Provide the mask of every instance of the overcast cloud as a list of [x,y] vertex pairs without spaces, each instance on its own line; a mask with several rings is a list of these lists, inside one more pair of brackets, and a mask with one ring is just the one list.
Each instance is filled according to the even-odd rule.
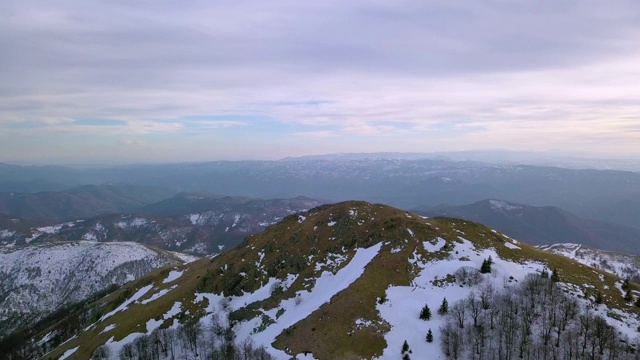
[[334,152],[409,151],[418,152],[496,148],[519,150],[560,150],[616,157],[640,157],[640,3],[636,1],[238,1],[69,1],[7,1],[0,2],[0,161],[65,162],[197,161],[221,159],[259,159]]

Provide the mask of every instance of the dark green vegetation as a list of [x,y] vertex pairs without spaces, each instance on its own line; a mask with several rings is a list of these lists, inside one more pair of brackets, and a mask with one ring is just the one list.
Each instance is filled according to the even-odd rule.
[[[439,218],[426,219],[391,207],[360,202],[346,202],[338,204],[321,206],[299,215],[287,216],[282,222],[248,238],[238,247],[212,259],[203,259],[185,266],[183,275],[174,283],[162,284],[170,269],[155,272],[89,305],[86,311],[101,316],[142,287],[151,284],[154,288],[139,300],[148,299],[159,291],[178,285],[158,299],[144,305],[136,303],[91,327],[49,354],[45,358],[58,356],[68,349],[79,347],[74,356],[88,359],[94,351],[112,337],[116,342],[133,332],[145,332],[147,322],[153,318],[162,322],[161,328],[167,328],[175,320],[184,325],[201,318],[227,315],[232,328],[245,320],[258,319],[260,324],[255,331],[282,316],[286,309],[278,307],[282,300],[295,299],[297,291],[311,288],[322,271],[337,272],[347,264],[358,249],[381,244],[381,249],[368,264],[360,277],[306,317],[280,333],[273,346],[293,354],[311,352],[318,359],[356,359],[380,356],[387,346],[384,335],[390,328],[375,307],[386,298],[386,290],[391,286],[410,286],[421,268],[408,260],[419,255],[426,267],[430,261],[453,259],[457,256],[453,250],[462,241],[459,237],[461,233],[478,249],[493,249],[500,259],[516,263],[535,261],[545,263],[548,269],[555,269],[569,291],[591,303],[601,294],[601,301],[609,306],[611,317],[623,312],[638,315],[640,311],[634,304],[626,301],[616,287],[623,283],[619,278],[579,264],[572,260],[520,243],[516,249],[504,245],[511,240],[482,225],[457,219]],[[194,301],[198,292],[222,293],[227,296],[256,291],[274,277],[280,279],[280,286],[273,286],[267,298],[231,309],[207,313],[208,300]],[[426,251],[423,242],[437,243],[437,238],[444,239],[444,246],[432,252]],[[177,301],[181,304],[181,312],[171,317],[164,317]],[[55,325],[39,333],[39,337],[59,331]],[[368,322],[371,326],[354,328],[357,319]],[[297,274],[294,282],[284,285],[288,274]],[[221,301],[215,309],[225,309],[229,302]],[[451,275],[442,280],[456,282],[456,277]],[[411,354],[410,349],[405,355],[418,358],[421,354]],[[640,290],[637,284],[629,283],[630,288]],[[110,325],[116,325],[111,331],[102,332]],[[269,311],[276,313],[275,317],[268,316]]]
[[640,248],[638,244],[640,237],[640,229],[612,223],[581,218],[559,208],[551,206],[533,206],[496,200],[484,200],[469,205],[453,206],[443,206],[432,208],[420,208],[414,210],[419,214],[432,217],[437,216],[444,216],[458,218],[481,223],[500,231],[509,236],[526,242],[532,245],[544,245],[562,243],[572,243],[588,245],[596,248],[630,254],[640,255]]

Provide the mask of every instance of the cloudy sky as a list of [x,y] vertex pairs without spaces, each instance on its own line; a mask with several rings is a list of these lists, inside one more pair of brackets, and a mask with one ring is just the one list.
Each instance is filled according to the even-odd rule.
[[575,0],[399,1],[324,1],[74,0],[9,0],[0,2],[0,161],[43,163],[160,162],[229,159],[270,159],[309,154],[388,151],[421,152],[481,149],[550,150],[618,157],[640,157],[640,1]]

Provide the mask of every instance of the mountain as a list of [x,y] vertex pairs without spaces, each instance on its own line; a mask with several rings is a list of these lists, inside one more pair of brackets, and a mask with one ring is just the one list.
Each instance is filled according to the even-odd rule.
[[92,296],[108,289],[113,290],[127,282],[137,279],[156,269],[171,265],[181,264],[196,258],[151,248],[137,243],[100,243],[81,241],[32,246],[13,249],[0,249],[0,338],[21,326],[32,324],[56,312],[83,301]]
[[210,195],[182,194],[141,208],[137,214],[119,214],[103,215],[80,221],[35,226],[29,220],[0,218],[0,247],[7,247],[63,241],[87,240],[103,242],[118,241],[129,241],[147,244],[161,249],[184,252],[200,256],[211,255],[236,246],[247,236],[259,232],[290,214],[310,209],[322,204],[315,200],[302,197],[290,199],[274,199],[268,200],[232,197],[214,197]]
[[539,246],[539,248],[556,253],[575,260],[585,265],[611,273],[623,279],[630,279],[636,283],[640,283],[640,256],[621,254],[577,244],[565,243],[567,244],[556,244]]
[[6,214],[16,218],[26,218],[41,219],[51,221],[66,221],[86,218],[102,214],[129,212],[142,206],[156,202],[172,196],[174,192],[169,190],[153,187],[111,184],[102,185],[87,185],[63,191],[51,191],[35,193],[0,193],[0,213]]
[[[631,359],[636,351],[640,309],[624,298],[623,283],[618,277],[512,239],[486,226],[458,219],[421,217],[395,208],[361,202],[346,202],[319,207],[284,218],[281,222],[247,238],[240,246],[216,257],[154,272],[88,305],[62,321],[40,330],[23,349],[30,354],[42,354],[46,358],[179,358],[186,357],[264,359],[315,359],[470,358],[476,351],[485,357],[542,358],[540,354],[562,358],[565,351],[578,352],[585,340],[584,356],[599,356],[600,351],[614,359]],[[640,285],[626,284],[632,297],[639,296]],[[433,342],[426,341],[430,331]]]
[[[420,154],[352,154],[298,158],[275,161],[219,161],[215,162],[150,165],[134,165],[83,169],[0,166],[0,178],[4,181],[28,181],[36,179],[46,179],[68,185],[60,178],[61,173],[81,184],[125,183],[141,186],[155,186],[185,192],[203,192],[257,198],[289,198],[302,195],[334,202],[355,199],[388,204],[403,208],[412,208],[425,204],[432,207],[441,204],[463,205],[489,198],[493,198],[539,206],[548,205],[556,206],[580,216],[640,228],[640,216],[638,211],[626,211],[640,208],[640,173],[628,171],[585,169],[569,169],[560,167],[523,165],[508,163],[492,163],[485,161],[455,161],[455,159],[488,159],[489,155],[483,153],[475,157],[469,156],[437,155],[427,158]],[[3,177],[3,168],[12,168],[5,172],[7,177]]]
[[598,248],[629,254],[640,254],[640,230],[606,222],[581,218],[556,207],[550,206],[533,206],[498,200],[483,200],[472,204],[459,206],[443,206],[435,208],[421,207],[414,209],[416,213],[431,217],[437,216],[452,217],[483,223],[512,237],[534,245],[546,245],[558,243],[576,243],[583,244]]

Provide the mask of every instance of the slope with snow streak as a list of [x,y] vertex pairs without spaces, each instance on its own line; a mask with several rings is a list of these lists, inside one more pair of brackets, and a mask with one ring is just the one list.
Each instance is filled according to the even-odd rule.
[[169,265],[182,263],[182,260],[171,254],[151,249],[143,245],[135,243],[98,243],[82,241],[65,243],[24,247],[8,250],[0,250],[0,321],[8,321],[8,325],[3,331],[10,331],[22,325],[26,325],[25,321],[34,321],[67,305],[79,302],[100,291],[114,284],[120,285],[140,277],[156,269]]
[[258,344],[270,348],[269,351],[279,359],[290,359],[291,356],[282,351],[273,348],[272,344],[277,336],[283,331],[306,317],[332,298],[337,293],[345,289],[362,275],[366,267],[381,249],[382,243],[364,249],[358,249],[349,263],[335,274],[326,271],[316,280],[316,284],[311,291],[300,291],[296,293],[300,301],[297,305],[295,299],[289,299],[282,301],[277,309],[270,310],[267,314],[274,317],[279,309],[284,309],[284,314],[277,319],[275,324],[269,325],[263,332],[252,333],[253,329],[259,325],[258,318],[241,324],[237,332],[238,339],[250,338]]

